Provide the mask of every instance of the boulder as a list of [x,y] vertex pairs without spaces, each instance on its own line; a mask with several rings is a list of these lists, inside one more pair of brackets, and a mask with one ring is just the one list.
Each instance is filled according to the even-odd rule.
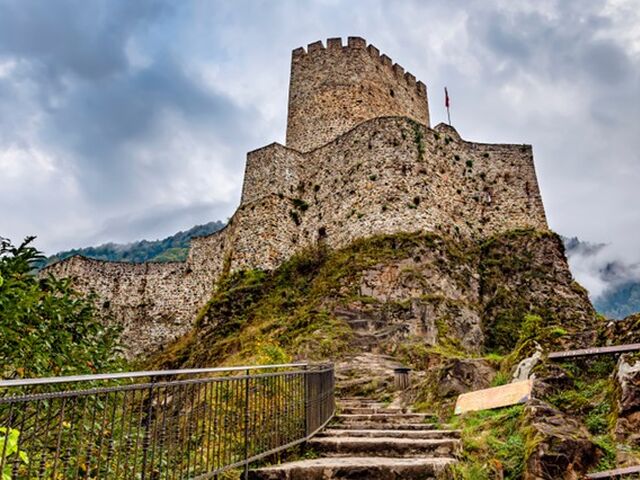
[[616,440],[630,442],[640,446],[640,355],[636,353],[622,354],[617,363],[615,379],[616,383],[617,402],[616,409],[618,413],[615,429]]
[[440,398],[446,398],[456,396],[466,392],[484,389],[490,387],[491,383],[496,375],[496,371],[491,367],[487,361],[480,359],[448,359],[441,368],[438,379],[437,394]]
[[577,480],[583,478],[585,473],[598,462],[602,454],[599,448],[593,443],[589,434],[585,427],[576,420],[567,416],[547,403],[537,400],[531,400],[525,408],[524,430],[528,433],[527,443],[532,446],[528,449],[529,455],[526,461],[526,468],[524,480]]

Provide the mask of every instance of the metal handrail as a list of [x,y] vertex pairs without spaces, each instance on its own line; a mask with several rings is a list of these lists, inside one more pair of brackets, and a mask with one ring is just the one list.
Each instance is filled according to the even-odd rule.
[[251,366],[223,367],[209,368],[182,369],[149,371],[123,372],[107,374],[96,374],[50,377],[45,377],[22,379],[16,379],[0,380],[0,387],[12,387],[67,383],[128,379],[147,377],[171,376],[195,374],[216,373],[265,369],[303,367],[309,367],[310,363],[292,363],[286,364]]
[[[0,472],[10,474],[11,478],[140,479],[210,479],[229,469],[243,468],[246,476],[251,463],[305,442],[326,425],[335,413],[334,385],[335,381],[333,364],[290,363],[289,364],[118,373],[1,381],[3,389],[0,399],[0,439],[19,431],[18,447],[29,459],[26,463],[17,452],[7,452],[8,441],[0,443]],[[55,384],[86,382],[81,388],[58,391]],[[141,378],[145,380],[134,382],[95,385],[91,382]]]

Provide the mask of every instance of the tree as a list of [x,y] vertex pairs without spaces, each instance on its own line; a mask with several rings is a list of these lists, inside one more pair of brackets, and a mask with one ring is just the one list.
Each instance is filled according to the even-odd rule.
[[0,375],[5,378],[77,374],[116,369],[123,365],[119,349],[119,328],[113,326],[97,315],[93,296],[81,294],[73,288],[69,279],[57,279],[51,276],[38,278],[34,268],[45,257],[31,245],[35,237],[27,237],[22,244],[16,247],[7,239],[0,237]]

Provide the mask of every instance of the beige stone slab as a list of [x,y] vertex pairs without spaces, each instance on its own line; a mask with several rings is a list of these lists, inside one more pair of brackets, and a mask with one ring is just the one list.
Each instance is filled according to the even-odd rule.
[[530,398],[533,384],[533,380],[527,380],[516,382],[501,386],[462,394],[458,397],[455,408],[455,414],[460,414],[468,412],[497,408],[526,402]]

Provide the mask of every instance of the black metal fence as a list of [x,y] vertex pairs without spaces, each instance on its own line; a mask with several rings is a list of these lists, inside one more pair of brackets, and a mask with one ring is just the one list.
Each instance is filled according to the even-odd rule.
[[202,479],[213,478],[230,469],[247,470],[250,463],[305,441],[330,420],[334,413],[334,371],[331,365],[290,364],[271,366],[201,369],[0,381],[0,479]]

